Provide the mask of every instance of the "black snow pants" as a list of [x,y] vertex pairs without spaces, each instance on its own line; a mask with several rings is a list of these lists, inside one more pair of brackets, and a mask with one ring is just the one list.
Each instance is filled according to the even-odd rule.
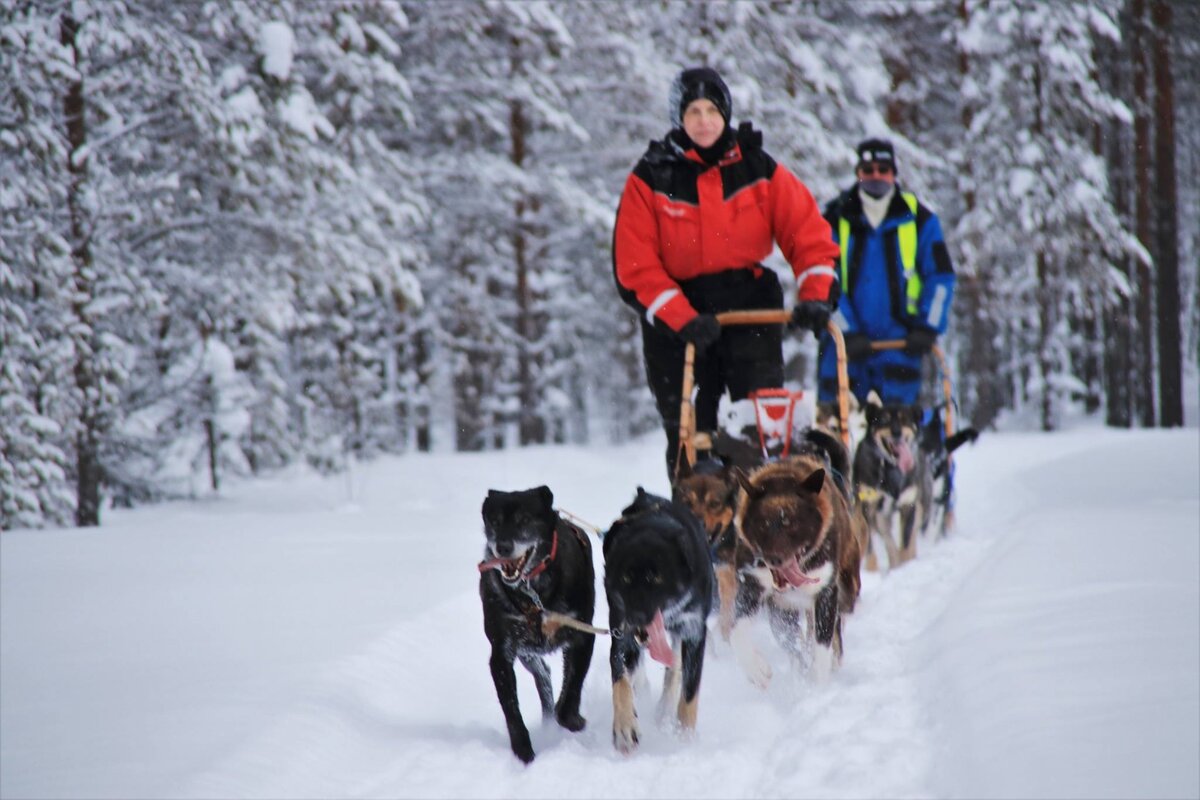
[[[740,400],[756,389],[783,386],[782,329],[779,325],[753,326],[739,325],[723,328],[718,342],[697,356],[695,367],[697,431],[716,432],[719,400],[727,390],[731,400]],[[662,327],[653,327],[642,318],[643,351],[646,373],[668,440],[666,458],[669,479],[673,480],[679,451],[679,430],[685,342],[676,334]],[[777,275],[769,269],[758,267],[750,269],[735,269],[680,282],[681,291],[699,313],[717,313],[734,310],[782,309],[783,305],[782,291]]]

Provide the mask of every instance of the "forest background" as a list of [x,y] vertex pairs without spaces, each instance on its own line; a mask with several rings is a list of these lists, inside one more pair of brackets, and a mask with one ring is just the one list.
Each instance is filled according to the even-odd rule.
[[801,177],[823,204],[853,180],[854,143],[869,134],[896,142],[901,182],[940,214],[960,280],[951,329],[945,338],[963,418],[985,427],[1007,418],[1051,432],[1074,414],[1102,415],[1109,426],[1179,427],[1200,356],[1200,3],[1162,0],[919,0],[683,3],[84,0],[16,0],[0,8],[0,528],[99,524],[102,509],[218,490],[223,480],[303,462],[331,472],[380,453],[624,441],[659,426],[643,377],[636,317],[618,301],[611,273],[611,224],[624,179],[648,142],[667,133],[667,85],[681,67],[708,63],[728,78],[736,117],[764,130],[767,150]]

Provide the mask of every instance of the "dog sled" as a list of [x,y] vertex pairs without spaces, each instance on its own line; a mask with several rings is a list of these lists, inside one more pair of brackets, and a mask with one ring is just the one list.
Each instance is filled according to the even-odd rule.
[[[695,387],[695,346],[689,343],[685,348],[679,430],[679,451],[673,483],[693,471],[703,450],[739,466],[755,466],[787,456],[790,445],[803,439],[805,426],[818,427],[820,421],[835,429],[852,460],[858,460],[850,415],[850,390],[844,340],[840,329],[832,322],[826,324],[835,348],[837,381],[836,418],[818,420],[816,412],[799,413],[797,401],[807,393],[776,389],[759,390],[732,406],[747,405],[753,410],[747,425],[726,426],[724,417],[717,432],[699,431],[692,397]],[[957,432],[952,378],[944,351],[935,343],[930,351],[941,387],[942,401],[930,409],[920,408],[921,419],[916,420],[913,447],[920,462],[919,518],[915,529],[908,527],[903,561],[915,556],[916,535],[934,532],[941,538],[953,528],[953,448],[975,437],[975,431]],[[792,316],[785,310],[745,310],[716,314],[720,326],[788,324]],[[903,340],[873,341],[874,350],[903,349]],[[889,565],[901,563],[889,548]],[[899,494],[888,507],[905,502]],[[776,446],[768,449],[768,434]],[[871,488],[856,487],[856,495]],[[864,513],[872,504],[864,503]],[[842,476],[848,483],[851,475]]]
[[[690,469],[696,465],[699,451],[714,451],[716,445],[710,432],[697,431],[695,409],[692,399],[695,383],[694,377],[696,350],[694,344],[688,343],[685,348],[680,416],[679,451],[675,479],[683,468]],[[762,438],[765,427],[770,427],[782,437],[782,447],[785,454],[790,446],[794,423],[815,421],[815,414],[810,414],[807,419],[801,420],[795,417],[796,406],[803,393],[796,393],[780,390],[759,390],[749,399],[754,410],[756,426],[760,437],[759,443],[765,458],[767,447]],[[840,330],[832,321],[826,327],[835,345],[838,383],[837,404],[840,437],[847,450],[853,453],[849,423],[849,384],[844,341]],[[715,316],[721,327],[743,325],[787,325],[791,320],[791,312],[780,309],[738,310],[719,313]]]

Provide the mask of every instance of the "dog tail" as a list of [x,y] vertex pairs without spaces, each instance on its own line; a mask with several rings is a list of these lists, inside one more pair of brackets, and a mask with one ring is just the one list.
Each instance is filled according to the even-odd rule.
[[965,428],[955,433],[947,438],[945,445],[947,453],[952,453],[964,444],[976,441],[979,436],[978,430],[971,428]]
[[824,456],[833,472],[838,485],[842,487],[844,493],[848,493],[847,482],[851,474],[851,468],[849,452],[838,437],[818,428],[808,428],[803,435],[803,440]]

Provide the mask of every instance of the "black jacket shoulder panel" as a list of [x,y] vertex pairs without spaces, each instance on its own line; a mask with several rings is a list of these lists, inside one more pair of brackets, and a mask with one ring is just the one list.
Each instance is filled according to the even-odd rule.
[[739,126],[736,136],[741,156],[739,160],[721,167],[722,175],[723,197],[727,199],[747,187],[759,181],[772,179],[777,168],[777,162],[762,148],[763,136],[748,122],[744,122]]
[[668,137],[662,140],[653,141],[634,169],[633,174],[647,184],[653,192],[664,194],[672,200],[694,205],[698,204],[698,193],[696,187],[696,179],[700,166],[686,158],[676,145]]

